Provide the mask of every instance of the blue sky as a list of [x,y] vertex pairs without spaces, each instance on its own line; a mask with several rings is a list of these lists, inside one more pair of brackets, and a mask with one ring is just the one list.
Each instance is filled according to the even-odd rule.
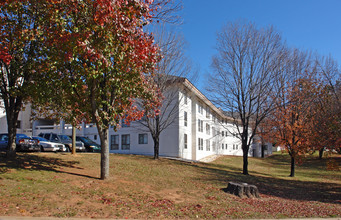
[[184,4],[184,8],[182,12],[184,23],[179,29],[183,34],[188,44],[186,49],[186,53],[192,61],[194,65],[199,67],[199,81],[194,83],[200,90],[204,92],[206,78],[206,74],[211,71],[210,66],[212,55],[215,55],[216,33],[228,22],[235,21],[240,19],[253,22],[257,25],[261,27],[272,25],[279,31],[286,42],[288,46],[315,51],[322,55],[332,55],[341,65],[341,0],[183,0]]

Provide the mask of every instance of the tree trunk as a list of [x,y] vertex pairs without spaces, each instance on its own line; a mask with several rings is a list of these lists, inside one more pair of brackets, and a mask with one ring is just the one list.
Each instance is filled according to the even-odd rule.
[[100,137],[101,143],[101,179],[104,180],[109,178],[109,146],[108,137],[109,129],[107,128],[100,128],[99,125],[97,125],[98,131]]
[[324,149],[324,147],[322,147],[319,151],[319,159],[322,160]]
[[291,170],[290,177],[294,177],[295,175],[295,159],[292,155],[291,158]]
[[12,122],[9,122],[8,125],[8,141],[7,152],[6,157],[9,158],[15,158],[16,154],[16,126],[14,126]]
[[[19,104],[15,103],[10,103],[9,105],[5,106],[6,108],[6,114],[8,129],[8,141],[6,157],[9,158],[14,158],[16,155],[16,139],[17,129],[18,117],[20,109],[20,106],[16,106]],[[18,99],[17,101],[18,101],[22,102]]]
[[153,137],[154,143],[154,159],[159,159],[159,136],[157,137]]
[[248,149],[249,151],[248,147],[249,148],[245,142],[242,142],[243,156],[243,174],[245,175],[249,175],[248,170]]
[[73,125],[72,127],[72,153],[73,155],[76,154],[76,129]]

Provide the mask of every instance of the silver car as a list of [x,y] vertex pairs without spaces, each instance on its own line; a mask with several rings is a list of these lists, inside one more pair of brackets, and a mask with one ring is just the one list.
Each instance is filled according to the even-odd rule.
[[44,138],[37,136],[39,137],[32,137],[32,139],[38,140],[40,145],[41,149],[42,152],[47,151],[57,152],[58,151],[62,151],[62,152],[66,150],[66,148],[64,144],[51,142]]

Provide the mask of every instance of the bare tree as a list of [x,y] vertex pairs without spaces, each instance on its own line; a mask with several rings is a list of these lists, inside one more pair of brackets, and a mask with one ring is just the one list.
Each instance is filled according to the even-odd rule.
[[183,6],[182,0],[154,0],[153,5],[152,3],[152,8],[157,9],[156,13],[154,14],[153,19],[166,23],[173,24],[181,24],[182,22],[182,17],[178,13],[182,10]]
[[[257,128],[271,110],[273,106],[270,97],[278,94],[278,82],[281,70],[281,66],[285,57],[286,51],[281,39],[280,34],[275,31],[273,27],[262,28],[258,29],[254,24],[238,22],[236,23],[229,23],[217,34],[217,50],[218,54],[213,57],[212,64],[213,73],[210,75],[208,91],[212,102],[223,110],[231,117],[234,127],[237,131],[239,139],[241,140],[243,153],[243,174],[248,175],[248,156],[250,148],[257,131]],[[226,127],[227,131],[230,128]]]
[[[184,78],[182,77],[188,77],[191,70],[191,65],[189,60],[185,56],[184,52],[185,42],[183,38],[175,33],[166,30],[165,26],[158,26],[154,32],[157,43],[161,49],[162,60],[158,63],[156,72],[152,79],[154,81],[163,97],[163,100],[161,105],[159,114],[154,115],[154,112],[148,112],[138,124],[136,127],[141,130],[150,132],[154,142],[154,160],[159,158],[160,137],[161,133],[175,122],[179,117],[179,111],[181,99],[176,84],[180,83]],[[145,108],[143,100],[139,104],[141,108]]]

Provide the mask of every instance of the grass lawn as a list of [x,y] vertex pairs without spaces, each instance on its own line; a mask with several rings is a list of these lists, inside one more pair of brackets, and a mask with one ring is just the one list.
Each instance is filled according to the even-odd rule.
[[[6,159],[4,154],[0,154],[0,216],[38,216],[69,217],[120,218],[279,218],[314,217],[341,217],[341,171],[326,171],[326,159],[321,161],[314,157],[308,157],[302,165],[297,167],[296,177],[292,178],[288,177],[290,170],[289,159],[288,155],[276,154],[265,159],[255,158],[249,158],[249,176],[241,175],[242,157],[222,157],[211,163],[189,163],[166,159],[154,160],[150,157],[131,155],[110,155],[110,179],[105,181],[99,180],[100,166],[100,154],[87,153],[79,154],[74,156],[69,153],[18,153],[18,158],[14,162]],[[259,188],[261,199],[240,198],[225,192],[228,181],[240,181],[254,184]],[[334,160],[341,166],[341,157],[335,155]]]

